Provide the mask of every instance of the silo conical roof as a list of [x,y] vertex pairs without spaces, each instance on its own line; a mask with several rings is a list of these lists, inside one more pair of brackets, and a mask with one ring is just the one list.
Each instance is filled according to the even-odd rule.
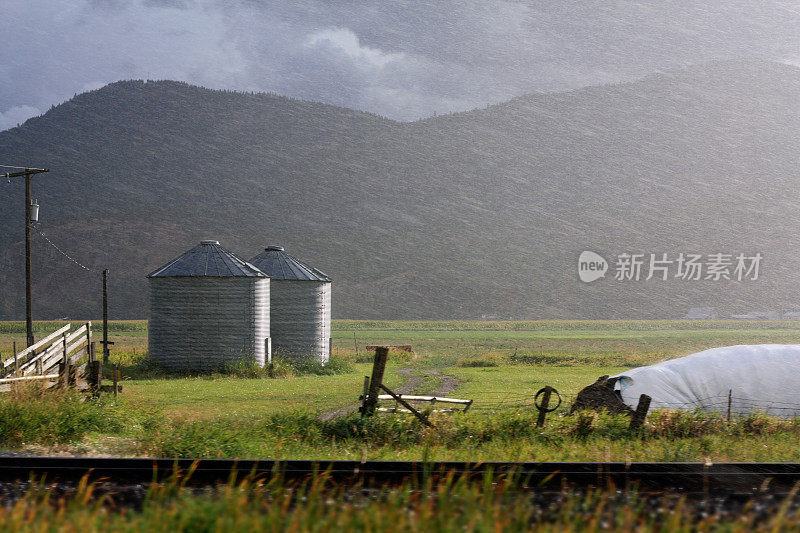
[[319,270],[306,264],[284,251],[284,248],[280,246],[267,246],[264,251],[250,260],[250,263],[275,280],[294,280],[331,282],[331,278]]
[[151,273],[146,277],[267,277],[264,273],[250,263],[244,261],[231,252],[220,246],[218,241],[212,240],[204,240],[198,245],[177,258]]

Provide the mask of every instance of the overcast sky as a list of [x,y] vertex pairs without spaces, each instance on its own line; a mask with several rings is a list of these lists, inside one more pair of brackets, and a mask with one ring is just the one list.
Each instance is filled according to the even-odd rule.
[[717,59],[753,57],[800,64],[800,8],[796,1],[750,0],[659,0],[636,2],[585,0],[471,2],[462,0],[360,2],[353,0],[226,0],[0,0],[0,130],[7,129],[79,93],[122,79],[176,79],[208,87],[270,92],[360,109],[403,120],[480,107],[530,92],[560,90],[608,82],[631,80],[659,70]]

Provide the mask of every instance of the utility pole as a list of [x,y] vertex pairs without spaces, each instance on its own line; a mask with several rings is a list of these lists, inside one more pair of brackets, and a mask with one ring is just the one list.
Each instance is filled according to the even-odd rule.
[[103,286],[103,356],[102,360],[104,364],[108,364],[109,354],[108,327],[108,307],[107,284],[108,269],[104,269],[102,274]]
[[32,277],[31,252],[31,174],[26,171],[25,178],[25,245],[26,261],[25,265],[26,271],[26,322],[27,346],[29,347],[34,344],[32,310]]
[[32,175],[49,172],[50,169],[20,167],[16,167],[4,165],[0,165],[5,168],[24,169],[16,172],[5,172],[6,179],[23,176],[25,177],[25,233],[26,255],[26,322],[27,346],[34,345],[32,310],[32,292],[31,269],[31,178]]

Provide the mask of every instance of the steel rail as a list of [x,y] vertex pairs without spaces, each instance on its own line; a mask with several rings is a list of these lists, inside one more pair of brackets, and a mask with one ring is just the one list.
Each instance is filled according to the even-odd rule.
[[0,482],[27,481],[31,476],[49,481],[73,482],[87,475],[91,481],[110,481],[116,483],[144,483],[167,480],[177,472],[183,475],[191,471],[188,484],[210,484],[242,479],[248,476],[267,478],[277,475],[292,481],[301,481],[323,473],[334,483],[378,486],[403,482],[423,483],[443,478],[447,475],[480,479],[490,476],[497,480],[504,479],[519,486],[544,490],[559,490],[565,486],[580,488],[592,487],[625,489],[635,487],[639,490],[690,492],[723,491],[733,493],[749,493],[766,489],[772,492],[788,492],[800,479],[800,463],[653,463],[515,462],[443,462],[290,460],[172,459],[14,456],[0,458]]

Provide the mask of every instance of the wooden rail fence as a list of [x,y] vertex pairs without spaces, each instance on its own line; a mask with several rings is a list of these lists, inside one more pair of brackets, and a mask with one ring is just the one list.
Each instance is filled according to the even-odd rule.
[[[70,333],[72,325],[67,324],[34,344],[3,360],[0,364],[0,392],[9,391],[12,384],[29,381],[45,381],[47,386],[71,387],[96,393],[102,389],[102,364],[95,358],[95,344],[92,338],[92,329],[91,322],[87,322]],[[118,379],[118,369],[113,369],[113,376]],[[116,385],[113,392],[117,392]]]
[[[460,405],[462,408],[454,408],[432,409],[432,412],[450,412],[459,411],[466,412],[472,404],[474,400],[459,399],[443,397],[418,395],[398,394],[394,396],[387,394],[382,394],[378,396],[378,400],[395,400],[397,403],[399,399],[409,402],[425,402],[430,403],[433,407],[437,402],[442,403]],[[405,412],[410,413],[410,411],[395,404],[395,407],[378,407],[376,410],[380,412]]]

